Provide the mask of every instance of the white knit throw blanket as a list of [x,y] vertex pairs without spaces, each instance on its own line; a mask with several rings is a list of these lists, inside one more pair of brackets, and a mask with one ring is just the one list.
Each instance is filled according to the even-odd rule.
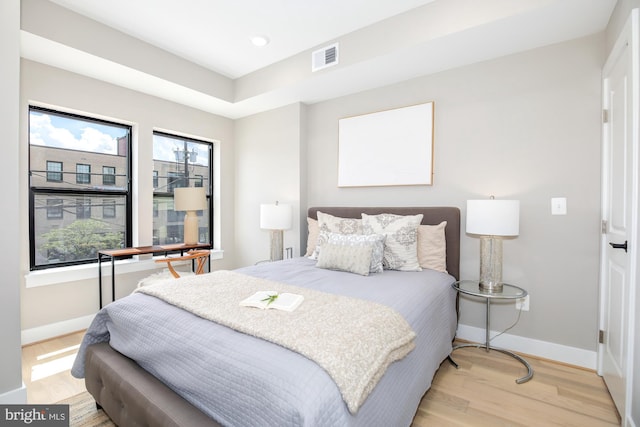
[[[234,329],[275,343],[304,355],[325,369],[337,385],[350,412],[355,414],[391,363],[404,357],[415,347],[415,333],[401,315],[387,306],[373,302],[306,289],[230,271],[223,270],[203,275],[186,277],[178,280],[170,280],[139,288],[137,292],[148,294],[207,319]],[[304,296],[304,301],[295,311],[289,312],[273,309],[264,310],[239,306],[240,301],[261,290],[296,293]]]

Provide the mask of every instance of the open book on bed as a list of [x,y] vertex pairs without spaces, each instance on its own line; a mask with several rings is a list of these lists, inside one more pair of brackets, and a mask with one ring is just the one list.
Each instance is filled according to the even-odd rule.
[[259,291],[240,302],[240,306],[253,307],[263,309],[276,309],[286,311],[293,311],[301,304],[304,299],[302,295],[287,293],[279,293],[275,291]]

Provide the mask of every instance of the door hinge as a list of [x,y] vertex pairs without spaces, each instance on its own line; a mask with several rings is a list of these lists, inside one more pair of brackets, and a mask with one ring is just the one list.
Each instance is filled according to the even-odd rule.
[[604,344],[604,332],[603,330],[599,330],[599,334],[598,339],[599,344]]
[[602,118],[603,123],[608,123],[609,119],[609,113],[607,109],[603,109]]
[[602,220],[601,223],[601,232],[602,234],[606,234],[607,232],[607,228],[608,224],[607,220]]

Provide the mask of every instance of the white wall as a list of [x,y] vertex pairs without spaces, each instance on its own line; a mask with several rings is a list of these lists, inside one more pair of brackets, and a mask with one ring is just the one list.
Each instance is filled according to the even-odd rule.
[[259,224],[260,204],[280,202],[293,205],[294,221],[291,229],[284,232],[284,248],[292,247],[294,257],[300,254],[301,210],[300,204],[303,179],[302,174],[303,139],[301,123],[304,117],[304,106],[300,104],[293,104],[285,107],[237,120],[235,128],[236,145],[235,156],[236,197],[235,214],[237,219],[236,240],[238,247],[237,265],[250,265],[263,260],[268,260],[270,256],[270,232],[265,230],[260,230]]
[[20,322],[20,293],[19,266],[20,250],[24,245],[19,233],[18,224],[27,222],[25,217],[18,208],[19,193],[26,177],[22,177],[18,165],[19,95],[20,72],[19,43],[20,5],[18,1],[2,1],[0,5],[0,94],[0,127],[4,133],[0,143],[2,147],[3,164],[0,170],[0,180],[3,184],[3,203],[5,207],[0,224],[0,235],[4,244],[0,248],[0,274],[2,286],[0,286],[0,299],[2,306],[0,313],[0,340],[2,347],[0,354],[0,404],[15,403],[26,403],[26,391],[23,387],[21,373]]
[[[395,85],[316,104],[308,107],[308,205],[451,205],[461,207],[464,221],[466,200],[494,195],[498,198],[512,198],[521,200],[521,225],[519,238],[504,243],[504,279],[527,289],[531,296],[530,312],[524,312],[518,324],[510,334],[584,350],[595,361],[597,330],[599,244],[601,68],[604,62],[604,35],[600,34],[411,80]],[[435,101],[435,173],[433,186],[362,188],[337,188],[338,119],[345,117],[414,104]],[[472,279],[478,276],[479,241],[462,235],[461,278]],[[461,304],[461,325],[484,327],[484,304],[464,299]],[[492,309],[492,330],[503,330],[517,319],[513,303]],[[567,197],[568,216],[550,216],[551,197]]]
[[[29,275],[31,283],[33,276],[41,277],[43,273],[29,273],[28,234],[27,214],[28,210],[28,107],[30,102],[74,112],[96,115],[116,121],[123,121],[133,125],[134,200],[134,245],[152,245],[152,169],[152,133],[155,128],[218,141],[216,148],[221,161],[215,172],[220,178],[214,185],[220,193],[221,210],[213,213],[225,226],[214,229],[221,246],[225,251],[223,260],[213,261],[213,268],[229,268],[235,265],[234,226],[234,168],[233,121],[177,104],[28,60],[22,60],[20,95],[20,152],[19,171],[21,185],[19,209],[24,219],[18,228],[14,227],[11,232],[16,234],[16,241],[20,242],[19,261],[12,265],[19,265],[23,275]],[[36,328],[73,319],[82,319],[95,313],[98,308],[97,266],[78,266],[79,270],[88,268],[92,270],[93,277],[80,280],[62,279],[59,284],[27,288],[24,276],[18,282],[22,298],[22,329],[32,332]],[[144,271],[123,275],[116,270],[117,297],[131,293],[138,280],[153,271]],[[109,276],[104,286],[110,286]]]

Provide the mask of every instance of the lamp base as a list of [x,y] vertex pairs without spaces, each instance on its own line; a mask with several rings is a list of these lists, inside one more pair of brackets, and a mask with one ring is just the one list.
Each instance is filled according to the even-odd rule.
[[502,278],[502,239],[494,236],[481,236],[480,241],[480,277],[479,286],[481,290],[491,293],[497,293],[502,292],[503,287]]
[[283,259],[283,230],[271,230],[271,235],[270,258],[271,261],[277,261]]
[[190,245],[197,244],[199,239],[199,234],[198,219],[196,211],[187,211],[184,220],[184,244]]

